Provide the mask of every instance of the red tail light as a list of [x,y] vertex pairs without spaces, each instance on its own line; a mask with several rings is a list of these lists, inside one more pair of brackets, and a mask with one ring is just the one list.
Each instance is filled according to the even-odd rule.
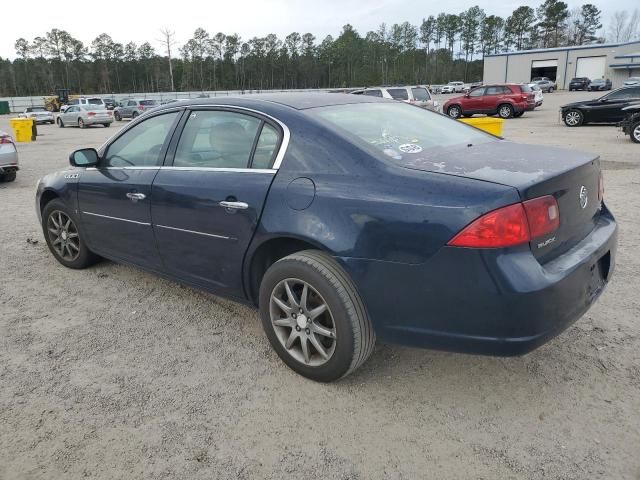
[[87,113],[87,116],[91,117],[96,115],[96,112],[91,111]]
[[604,190],[604,181],[603,176],[601,171],[599,178],[598,191],[598,199],[600,203],[603,201],[605,188]]
[[143,111],[145,107],[142,105],[138,105],[137,109],[138,107],[138,111],[139,110]]
[[0,144],[13,144],[12,138],[8,136],[0,136]]
[[559,225],[559,210],[555,198],[551,196],[544,196],[532,200],[503,207],[485,214],[475,220],[452,238],[447,245],[470,248],[500,248],[518,245],[529,242],[533,238],[540,237],[557,229]]

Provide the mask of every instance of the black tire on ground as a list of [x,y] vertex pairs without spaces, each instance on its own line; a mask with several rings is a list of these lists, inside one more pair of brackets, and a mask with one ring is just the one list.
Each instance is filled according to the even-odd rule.
[[[83,269],[97,262],[100,258],[89,250],[83,239],[83,234],[77,218],[72,209],[69,209],[60,199],[55,199],[47,203],[42,213],[42,222],[41,224],[46,242],[51,252],[58,262],[66,267],[74,269]],[[52,245],[52,234],[48,229],[49,217],[57,212],[61,212],[69,218],[77,228],[79,249],[77,257],[72,260],[62,258]]]
[[[272,346],[285,364],[301,375],[316,381],[329,382],[347,376],[364,363],[373,351],[375,343],[375,334],[364,305],[353,283],[348,275],[332,257],[320,251],[307,250],[292,254],[276,262],[267,270],[260,285],[259,304],[263,327]],[[308,365],[297,359],[286,349],[277,333],[271,319],[272,294],[285,279],[305,282],[318,293],[327,306],[335,333],[335,347],[330,357],[318,366]],[[302,303],[301,294],[296,297]],[[292,344],[300,343],[299,339]]]
[[462,115],[462,108],[458,105],[453,105],[448,108],[447,113],[451,118],[457,119],[461,117]]
[[516,112],[512,115],[516,118],[523,116],[524,112],[524,111],[520,112]]
[[52,120],[48,122],[51,124],[52,126],[55,122]]
[[134,119],[139,115],[137,111],[136,113],[135,110],[132,114],[132,117],[130,118]]
[[106,128],[110,127],[110,123],[105,123],[102,125]]
[[115,111],[117,112],[114,112],[114,117],[116,121],[121,121],[122,119],[119,112]]
[[473,117],[473,114],[464,114],[462,115],[466,118],[470,118]]
[[58,125],[60,128],[64,128],[65,126],[61,118],[58,118],[57,121]]
[[630,127],[630,137],[632,141],[636,143],[640,143],[640,121],[638,121]]
[[0,175],[0,181],[7,182],[11,182],[15,181],[17,175],[15,171],[14,172],[6,173],[2,175]]
[[500,118],[505,119],[511,118],[514,114],[514,109],[512,105],[506,103],[504,104],[498,105],[497,109],[497,113]]
[[84,121],[80,118],[78,120],[78,127],[82,129],[85,129],[87,127]]
[[569,109],[563,116],[563,120],[565,124],[569,127],[577,127],[582,125],[584,120],[584,115],[580,110],[574,109]]
[[555,88],[551,87],[549,89],[549,93],[553,93],[554,89]]

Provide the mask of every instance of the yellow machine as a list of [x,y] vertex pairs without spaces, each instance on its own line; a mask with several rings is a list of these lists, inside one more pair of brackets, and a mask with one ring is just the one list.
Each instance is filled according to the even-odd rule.
[[58,112],[62,106],[66,104],[69,100],[70,89],[56,89],[56,96],[44,97],[45,110],[52,112]]

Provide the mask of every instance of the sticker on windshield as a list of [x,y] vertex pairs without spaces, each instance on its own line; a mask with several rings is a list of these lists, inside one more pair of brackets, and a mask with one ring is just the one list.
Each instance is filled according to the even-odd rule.
[[415,154],[418,153],[422,152],[422,147],[418,145],[410,143],[406,143],[408,144],[403,144],[398,147],[399,150],[405,153]]

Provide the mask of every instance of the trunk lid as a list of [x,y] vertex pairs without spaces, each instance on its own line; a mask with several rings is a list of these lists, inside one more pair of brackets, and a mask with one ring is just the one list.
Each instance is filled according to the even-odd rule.
[[593,228],[600,214],[601,206],[598,197],[600,170],[600,157],[590,154],[551,147],[517,144],[506,141],[499,141],[468,147],[447,149],[446,156],[439,150],[422,152],[419,157],[404,158],[401,165],[406,168],[458,176],[510,186],[517,189],[522,199],[526,200],[552,194],[558,203],[561,224],[557,230],[543,237],[532,239],[531,248],[534,255],[543,263],[565,252],[586,237]]

